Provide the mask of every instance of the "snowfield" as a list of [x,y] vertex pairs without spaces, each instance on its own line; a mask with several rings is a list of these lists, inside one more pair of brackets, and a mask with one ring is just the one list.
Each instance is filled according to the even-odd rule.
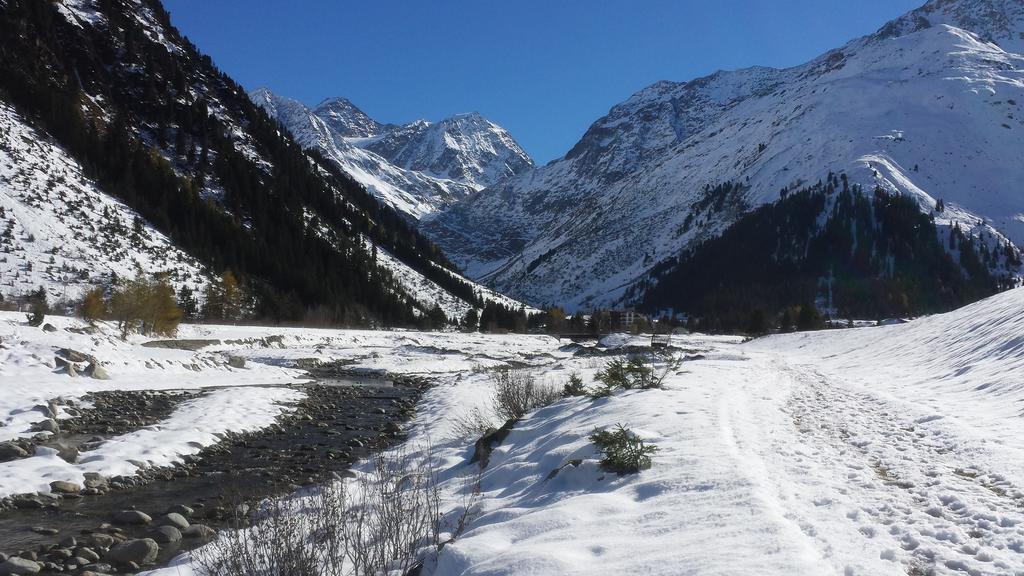
[[[666,379],[664,389],[620,392],[606,399],[568,398],[526,415],[495,450],[480,477],[480,498],[473,506],[465,532],[427,563],[425,575],[696,574],[823,575],[1024,574],[1024,427],[1020,415],[1024,384],[1024,289],[1015,289],[962,309],[898,325],[773,336],[748,342],[733,337],[675,336],[673,344],[684,361]],[[18,414],[49,395],[78,394],[92,388],[184,386],[293,382],[300,373],[285,367],[295,358],[346,359],[355,369],[430,376],[437,383],[422,399],[406,448],[425,458],[427,441],[441,482],[443,511],[456,510],[466,502],[467,479],[476,478],[476,464],[469,464],[474,438],[459,432],[458,418],[487,401],[495,368],[512,367],[530,372],[541,382],[561,386],[576,371],[589,383],[617,348],[644,346],[648,338],[616,335],[585,344],[589,352],[547,336],[211,326],[184,326],[180,338],[216,338],[223,342],[195,352],[140,347],[140,342],[64,332],[78,321],[60,318],[59,332],[43,333],[9,314],[3,317],[0,383],[6,391],[0,411],[10,433]],[[101,459],[45,469],[116,470],[141,453],[159,462],[176,448],[157,449],[166,439],[212,431],[203,413],[222,412],[221,429],[264,425],[293,398],[273,397],[275,386],[221,388],[200,402],[182,404],[166,423],[95,451]],[[601,471],[591,432],[623,424],[657,447],[651,469],[623,477]],[[110,361],[111,381],[95,381],[56,374],[43,361],[63,344]],[[187,554],[154,575],[192,574]],[[228,354],[247,357],[247,369],[232,369],[216,360]],[[249,406],[259,416],[246,423],[231,414]],[[52,466],[55,456],[43,454],[20,461]],[[178,367],[210,360],[197,371]]]

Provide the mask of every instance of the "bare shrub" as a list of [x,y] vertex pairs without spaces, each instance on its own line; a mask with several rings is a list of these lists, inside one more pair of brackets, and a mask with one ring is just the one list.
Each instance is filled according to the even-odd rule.
[[267,501],[254,513],[237,517],[237,529],[221,531],[212,544],[192,552],[193,561],[202,573],[213,576],[374,576],[396,572],[404,574],[438,549],[441,518],[437,478],[428,449],[426,459],[412,458],[405,449],[376,455],[371,472],[353,479],[329,484],[308,495]]
[[454,417],[452,421],[452,432],[455,438],[479,437],[502,423],[518,420],[531,411],[551,404],[562,398],[562,390],[554,385],[539,382],[531,375],[524,371],[503,369],[496,372],[491,381],[491,396],[483,406],[476,406],[460,415]]
[[562,393],[553,386],[538,383],[532,375],[522,371],[510,371],[506,370],[499,373],[495,376],[492,400],[495,415],[504,421],[519,419],[532,410],[550,405],[560,399]]

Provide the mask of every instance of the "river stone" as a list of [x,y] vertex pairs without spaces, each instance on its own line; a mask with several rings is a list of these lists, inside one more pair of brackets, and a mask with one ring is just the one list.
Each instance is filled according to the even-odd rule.
[[188,538],[208,539],[213,537],[217,532],[212,528],[203,524],[192,524],[182,532],[183,537]]
[[185,519],[185,517],[177,513],[172,512],[165,515],[158,520],[158,524],[172,526],[180,530],[183,530],[189,527],[189,521]]
[[107,534],[99,533],[93,533],[88,537],[93,545],[100,548],[109,548],[114,544],[115,540],[113,537]]
[[18,495],[13,498],[14,507],[21,509],[36,509],[43,508],[45,505],[41,498],[37,495]]
[[130,540],[115,545],[105,556],[105,559],[117,563],[126,565],[132,563],[139,565],[148,564],[154,562],[159,552],[159,546],[156,541],[150,538]]
[[16,576],[36,574],[42,570],[42,566],[38,563],[34,561],[17,557],[11,557],[0,565],[0,576]]
[[76,556],[83,558],[89,562],[96,562],[100,559],[100,555],[94,551],[90,548],[85,547],[81,547],[76,549]]
[[4,442],[0,444],[0,461],[4,461],[17,458],[23,458],[28,456],[28,452],[13,442]]
[[66,481],[54,481],[50,483],[50,488],[52,492],[64,494],[76,494],[80,492],[82,488],[77,483]]
[[190,507],[178,504],[178,505],[171,506],[168,510],[168,514],[175,513],[187,518],[194,514],[194,510]]
[[86,488],[101,489],[101,488],[105,489],[108,485],[107,479],[98,473],[92,472],[87,472],[84,476],[84,484]]
[[182,538],[182,534],[176,527],[169,525],[162,525],[154,529],[150,534],[151,538],[159,543],[172,543],[179,542]]
[[50,407],[49,405],[39,404],[34,406],[32,410],[39,412],[45,417],[51,419],[56,417],[56,415]]
[[114,522],[121,524],[137,525],[142,524],[148,524],[153,520],[150,516],[138,510],[125,510],[114,514]]

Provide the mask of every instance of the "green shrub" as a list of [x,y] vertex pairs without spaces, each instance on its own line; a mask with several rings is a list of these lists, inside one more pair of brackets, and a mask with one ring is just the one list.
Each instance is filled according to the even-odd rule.
[[567,383],[563,387],[562,397],[570,397],[583,396],[587,394],[587,391],[584,383],[581,377],[578,373],[571,374]]
[[648,445],[634,433],[620,424],[613,430],[607,430],[595,431],[590,437],[591,441],[603,452],[604,456],[600,462],[602,469],[621,475],[635,473],[650,468],[652,464],[650,455],[659,450],[656,446]]
[[639,356],[634,356],[627,360],[620,358],[612,359],[595,377],[606,387],[613,389],[617,388],[630,389],[647,389],[660,387],[661,380],[654,377],[654,369]]

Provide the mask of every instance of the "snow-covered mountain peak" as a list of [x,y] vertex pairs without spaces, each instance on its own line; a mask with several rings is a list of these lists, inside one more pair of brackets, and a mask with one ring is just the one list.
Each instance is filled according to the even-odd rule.
[[533,162],[506,130],[476,112],[453,115],[435,123],[419,121],[396,128],[380,137],[366,142],[364,147],[379,154],[399,166],[441,178],[469,183],[478,189],[491,186],[531,167]]
[[888,23],[877,32],[875,38],[890,38],[911,33],[934,26],[947,25],[971,31],[986,41],[996,43],[1005,50],[1019,53],[1024,51],[1024,0],[929,0],[924,6]]
[[376,136],[388,127],[371,118],[349,100],[342,97],[332,97],[324,100],[313,109],[313,113],[322,119],[335,131],[344,137],[361,138]]

